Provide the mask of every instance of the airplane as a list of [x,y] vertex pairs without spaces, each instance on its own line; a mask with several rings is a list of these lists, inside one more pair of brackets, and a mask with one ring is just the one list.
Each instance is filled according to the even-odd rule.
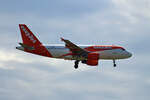
[[60,39],[66,44],[64,45],[53,45],[47,46],[43,45],[31,31],[25,24],[19,24],[19,26],[23,42],[24,43],[19,43],[20,46],[18,46],[15,48],[21,50],[25,52],[34,54],[47,57],[60,59],[69,60],[75,60],[74,64],[74,68],[77,69],[80,62],[84,64],[86,64],[90,66],[98,66],[98,63],[100,59],[107,60],[112,60],[113,62],[113,66],[116,67],[116,60],[129,58],[133,55],[121,46],[109,45],[77,45],[73,43],[69,40],[62,38]]

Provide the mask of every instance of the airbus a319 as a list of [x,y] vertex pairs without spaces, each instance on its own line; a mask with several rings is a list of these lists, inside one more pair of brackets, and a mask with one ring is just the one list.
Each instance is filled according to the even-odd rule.
[[37,38],[30,30],[25,24],[19,24],[19,26],[23,42],[24,43],[18,43],[21,45],[15,48],[21,50],[23,50],[22,51],[38,55],[53,58],[69,60],[73,60],[75,61],[74,68],[77,69],[80,62],[84,64],[86,64],[90,66],[97,66],[100,59],[108,60],[112,60],[113,62],[113,66],[116,67],[116,65],[115,61],[119,59],[124,59],[129,58],[133,55],[124,48],[120,46],[110,45],[77,45],[73,43],[69,40],[62,38],[60,39],[66,44],[64,45],[54,45],[46,46],[41,43]]

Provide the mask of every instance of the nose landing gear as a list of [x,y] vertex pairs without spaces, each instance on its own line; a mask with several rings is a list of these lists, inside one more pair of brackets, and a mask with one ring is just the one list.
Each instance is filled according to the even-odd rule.
[[76,60],[75,63],[74,68],[77,69],[79,64],[79,60]]
[[115,60],[113,60],[113,66],[116,67],[117,66]]

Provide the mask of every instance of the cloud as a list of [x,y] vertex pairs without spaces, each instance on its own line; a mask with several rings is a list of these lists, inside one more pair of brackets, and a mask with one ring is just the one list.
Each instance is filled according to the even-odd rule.
[[[140,91],[149,91],[145,88],[150,85],[148,84],[147,83],[147,78],[142,78],[144,74],[142,73],[137,75],[137,71],[139,73],[141,69],[137,69],[135,73],[134,71],[136,68],[132,68],[132,63],[127,63],[130,65],[128,66],[124,66],[122,61],[122,64],[118,64],[118,68],[113,70],[112,65],[110,68],[110,63],[100,61],[100,64],[97,69],[97,67],[90,67],[84,66],[81,64],[79,70],[74,70],[72,63],[68,61],[57,60],[46,58],[41,57],[34,55],[30,55],[23,53],[16,52],[20,54],[17,54],[14,51],[11,55],[16,54],[16,55],[13,61],[9,59],[2,63],[3,64],[9,68],[12,66],[16,67],[10,70],[1,68],[0,69],[0,77],[1,75],[0,81],[3,83],[0,83],[0,91],[1,93],[0,98],[9,100],[12,99],[16,100],[17,99],[38,99],[36,100],[43,98],[47,100],[50,98],[56,99],[65,99],[69,98],[76,99],[81,99],[79,98],[90,100],[88,99],[94,98],[97,100],[100,98],[107,99],[122,99],[122,100],[134,98],[136,94],[140,94]],[[148,95],[142,94],[142,95],[138,97],[142,98],[144,96],[148,99]],[[22,61],[26,59],[26,62],[22,62]],[[6,51],[3,51],[4,54],[6,54]],[[20,58],[20,62],[19,60],[15,58]],[[145,63],[145,65],[150,65],[147,63]],[[2,56],[0,59],[4,59]],[[147,74],[150,72],[146,72]],[[78,95],[78,97],[75,96]],[[8,95],[10,96],[5,96]]]
[[149,13],[147,13],[150,8],[150,2],[147,0],[142,1],[138,0],[112,0],[112,2],[117,6],[115,7],[120,8],[120,13],[125,14],[125,13],[132,16],[132,17],[139,18],[142,16],[147,17],[145,18],[150,18]]

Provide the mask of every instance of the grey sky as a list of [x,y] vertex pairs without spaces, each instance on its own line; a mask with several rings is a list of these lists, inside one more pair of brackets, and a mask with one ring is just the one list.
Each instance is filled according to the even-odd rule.
[[[149,56],[150,47],[149,45],[150,41],[149,37],[150,37],[149,29],[150,25],[150,2],[147,0],[96,0],[58,0],[43,0],[45,1],[37,0],[0,0],[0,76],[0,100],[34,100],[32,99],[40,100],[51,100],[49,99],[58,100],[64,100],[68,99],[75,100],[100,100],[98,99],[107,100],[133,100],[150,99],[149,93],[150,91],[150,67]],[[117,61],[118,68],[112,68],[112,61],[99,61],[99,67],[91,67],[86,65],[80,64],[80,68],[78,70],[74,70],[73,66],[74,62],[41,57],[22,52],[14,49],[18,45],[17,43],[22,41],[20,35],[18,24],[21,23],[27,24],[34,33],[43,43],[47,44],[56,43],[62,43],[59,38],[62,37],[69,39],[75,43],[80,44],[111,44],[123,46],[128,50],[133,53],[133,57],[129,59]]]

